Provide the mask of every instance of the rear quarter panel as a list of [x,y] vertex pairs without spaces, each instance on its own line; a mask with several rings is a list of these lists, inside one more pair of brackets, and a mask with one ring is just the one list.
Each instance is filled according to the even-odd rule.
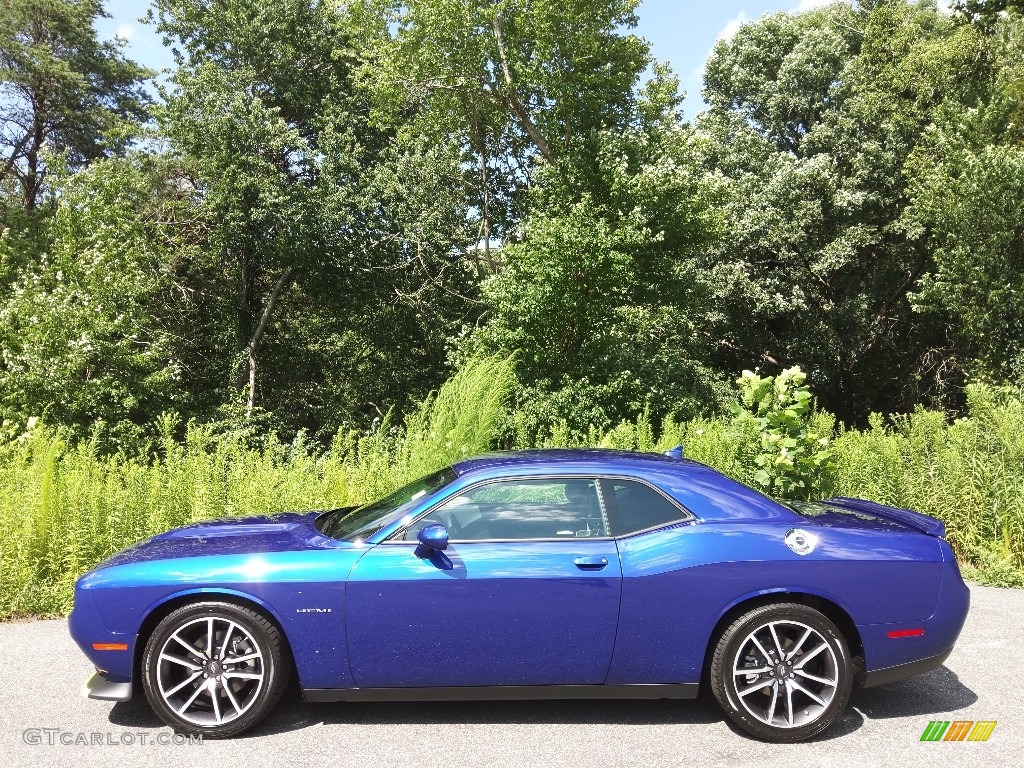
[[838,605],[852,618],[864,640],[865,663],[870,670],[895,664],[878,625],[926,621],[935,611],[942,581],[943,557],[939,540],[916,532],[850,530],[801,526],[818,536],[818,544],[810,554],[801,557],[785,546],[785,534],[793,527],[790,521],[736,522],[721,521],[689,524],[622,539],[618,543],[623,576],[619,629],[607,684],[699,682],[707,648],[716,624],[727,612],[749,599],[769,594],[799,593],[820,596]]

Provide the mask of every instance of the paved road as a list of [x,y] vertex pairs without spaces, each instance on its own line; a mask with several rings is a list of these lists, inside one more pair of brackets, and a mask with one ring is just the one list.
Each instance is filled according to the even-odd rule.
[[[80,684],[92,670],[68,636],[64,620],[0,624],[0,766],[126,766],[172,768],[191,765],[362,768],[400,767],[557,766],[592,768],[607,766],[832,766],[1020,766],[1024,752],[1024,591],[1004,590],[972,585],[972,610],[956,650],[941,669],[891,686],[856,692],[844,717],[816,742],[778,747],[753,741],[730,728],[712,705],[698,702],[593,702],[394,704],[304,704],[294,696],[258,728],[233,741],[193,745],[153,744],[172,733],[155,719],[142,698],[115,705],[80,698]],[[918,740],[929,720],[998,720],[988,743],[923,743]],[[106,743],[94,746],[50,744],[26,743],[25,729],[56,728],[79,739],[95,734]]]

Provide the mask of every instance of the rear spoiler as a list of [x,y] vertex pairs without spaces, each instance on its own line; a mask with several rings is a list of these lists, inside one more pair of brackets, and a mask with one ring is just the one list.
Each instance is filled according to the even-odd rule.
[[943,522],[933,517],[915,511],[888,506],[865,500],[843,497],[827,499],[824,503],[900,523],[939,538],[945,538],[946,530]]

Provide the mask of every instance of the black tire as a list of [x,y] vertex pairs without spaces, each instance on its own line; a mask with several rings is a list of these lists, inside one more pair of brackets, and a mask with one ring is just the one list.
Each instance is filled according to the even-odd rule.
[[[741,616],[722,632],[716,646],[710,669],[711,688],[724,713],[742,730],[761,740],[778,743],[798,742],[813,737],[828,728],[843,712],[850,696],[853,674],[847,642],[834,624],[820,612],[802,604],[782,603],[758,607]],[[746,670],[769,670],[755,674]]]
[[[260,722],[274,708],[289,682],[291,666],[284,651],[282,638],[275,625],[253,610],[229,602],[205,601],[186,605],[173,611],[159,623],[147,641],[142,662],[142,677],[145,693],[150,705],[159,718],[180,733],[201,735],[205,738],[228,738],[242,733]],[[207,639],[213,633],[212,652]]]

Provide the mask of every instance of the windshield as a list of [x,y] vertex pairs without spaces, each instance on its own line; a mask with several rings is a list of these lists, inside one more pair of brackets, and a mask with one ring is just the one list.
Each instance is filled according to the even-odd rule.
[[339,509],[325,514],[317,519],[317,527],[320,532],[333,538],[349,540],[361,540],[377,532],[389,522],[402,514],[424,496],[431,494],[447,485],[457,478],[457,474],[452,468],[448,467],[409,483],[381,500],[354,508]]

